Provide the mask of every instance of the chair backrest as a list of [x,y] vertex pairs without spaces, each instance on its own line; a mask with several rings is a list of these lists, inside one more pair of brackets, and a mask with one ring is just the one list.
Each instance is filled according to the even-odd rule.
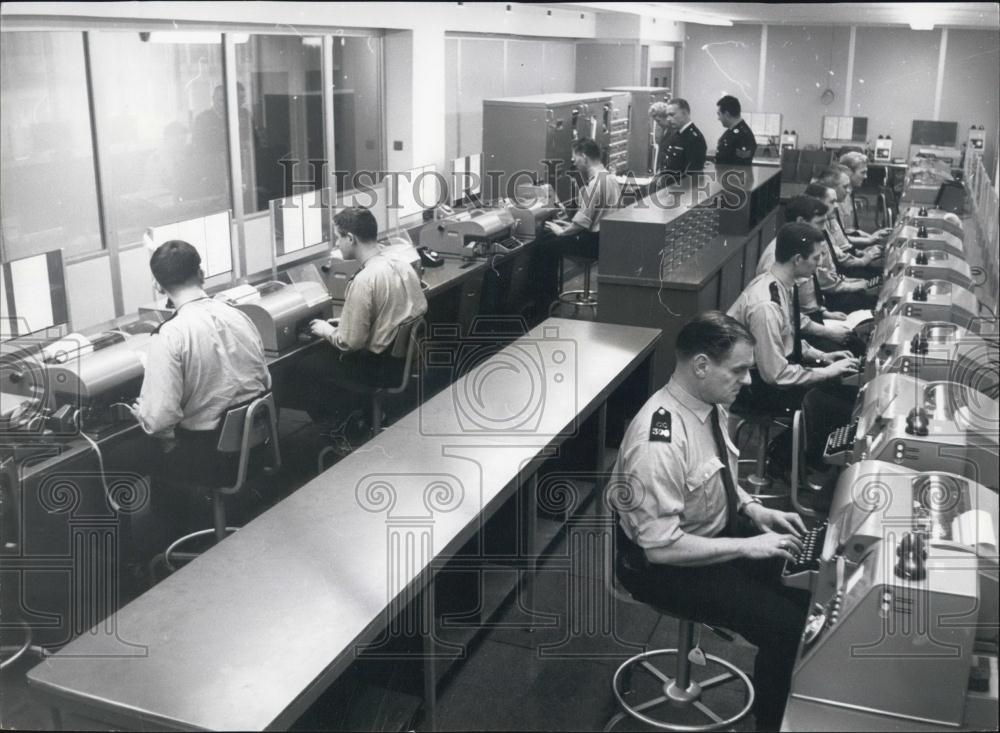
[[829,166],[833,158],[833,152],[826,150],[802,150],[800,154],[796,175],[796,181],[802,183],[807,183],[821,171],[825,168]]
[[387,388],[388,392],[394,394],[404,391],[408,384],[419,343],[425,329],[425,322],[423,317],[419,316],[403,323],[399,327],[389,354],[396,359],[405,359],[400,385]]
[[803,506],[799,498],[801,486],[805,479],[806,474],[805,459],[807,444],[807,438],[805,412],[802,408],[794,413],[792,428],[792,465],[790,475],[790,498],[793,509],[802,516],[817,517],[819,513],[807,507]]
[[272,463],[269,469],[276,470],[281,464],[280,453],[278,445],[277,410],[273,394],[268,392],[245,404],[239,405],[228,410],[224,417],[217,445],[218,452],[225,454],[239,454],[239,462],[236,482],[233,486],[217,489],[223,493],[235,493],[240,490],[245,481],[250,451],[254,448],[269,442],[272,452]]
[[781,160],[782,180],[785,182],[796,182],[796,173],[800,157],[800,153],[799,149],[790,148],[782,150]]

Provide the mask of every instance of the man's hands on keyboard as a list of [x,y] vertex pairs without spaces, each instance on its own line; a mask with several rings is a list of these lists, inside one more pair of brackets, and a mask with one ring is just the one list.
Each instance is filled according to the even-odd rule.
[[765,532],[758,535],[743,539],[743,555],[750,559],[766,559],[776,557],[781,557],[788,561],[793,561],[802,548],[802,540],[790,534],[781,534],[774,532]]

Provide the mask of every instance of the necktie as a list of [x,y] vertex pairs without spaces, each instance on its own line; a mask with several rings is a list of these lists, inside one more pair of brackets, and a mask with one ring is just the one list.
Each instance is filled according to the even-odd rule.
[[722,463],[721,475],[726,493],[727,511],[727,520],[724,534],[731,536],[736,526],[738,503],[738,498],[735,485],[730,467],[728,452],[723,435],[719,407],[713,405],[712,427],[713,435],[716,445],[718,456]]
[[825,304],[825,297],[821,288],[818,276],[814,270],[812,277],[817,305],[822,309]]
[[796,282],[793,286],[793,321],[794,337],[792,357],[795,363],[801,364],[802,360],[801,314],[801,308],[799,298],[798,284]]
[[832,240],[828,231],[824,230],[823,232],[826,243],[838,274],[841,274],[841,265],[835,248],[832,242]]

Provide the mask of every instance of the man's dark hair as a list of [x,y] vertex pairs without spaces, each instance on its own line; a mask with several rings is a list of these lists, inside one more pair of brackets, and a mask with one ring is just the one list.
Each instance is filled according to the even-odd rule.
[[169,240],[158,247],[154,252],[150,260],[150,268],[154,277],[162,288],[167,289],[194,282],[198,280],[201,263],[201,258],[196,248],[184,240]]
[[732,117],[739,117],[741,114],[741,105],[738,99],[731,95],[725,95],[718,100],[717,105],[721,112]]
[[683,359],[689,359],[701,352],[717,363],[725,361],[737,341],[744,341],[752,346],[756,342],[751,333],[739,322],[721,311],[713,310],[698,314],[683,326],[678,334],[675,345],[675,351]]
[[376,241],[378,236],[378,226],[375,218],[367,208],[358,206],[344,208],[334,216],[334,226],[344,234],[353,234],[357,240],[365,242]]
[[579,153],[591,160],[601,160],[602,154],[599,146],[593,139],[584,137],[574,141],[571,146],[574,153]]
[[690,113],[690,106],[686,99],[680,98],[672,98],[666,103],[669,105],[675,105],[687,113]]
[[775,260],[780,263],[788,263],[796,254],[806,258],[812,255],[815,245],[823,239],[823,233],[808,223],[800,223],[796,222],[784,224],[778,232],[775,250]]
[[819,183],[809,183],[804,190],[804,195],[819,200],[821,200],[826,197],[828,190],[832,190],[833,186],[829,186]]
[[851,171],[848,167],[835,163],[822,170],[816,178],[816,182],[820,183],[829,187],[835,187],[841,176],[846,175],[849,179]]
[[800,217],[807,223],[817,216],[825,216],[828,212],[828,206],[817,197],[806,195],[800,195],[791,199],[786,206],[785,211],[785,220],[791,223]]

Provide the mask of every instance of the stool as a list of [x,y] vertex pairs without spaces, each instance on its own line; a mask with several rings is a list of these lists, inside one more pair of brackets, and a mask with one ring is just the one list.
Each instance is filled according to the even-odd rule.
[[560,257],[560,281],[562,281],[562,262],[566,259],[578,260],[584,263],[584,282],[582,290],[566,290],[561,292],[550,306],[549,315],[551,316],[558,307],[564,304],[574,306],[574,316],[580,307],[592,307],[595,318],[597,314],[598,298],[591,288],[592,282],[592,268],[597,263],[596,259],[575,255],[567,254]]
[[[687,731],[706,731],[719,730],[735,724],[749,712],[755,699],[754,687],[748,676],[733,664],[715,655],[702,653],[695,640],[695,621],[680,618],[678,648],[647,651],[626,660],[615,672],[612,683],[612,690],[623,711],[611,719],[603,730],[609,731],[627,715],[648,725],[664,730]],[[745,702],[738,711],[724,719],[700,701],[703,692],[735,680],[745,692]],[[702,725],[673,723],[647,715],[646,711],[666,703],[678,709],[696,708],[712,721]],[[635,693],[630,689],[632,676],[637,669],[643,669],[662,683],[662,694],[644,701],[630,701],[626,699]],[[721,673],[701,681],[693,679],[691,655],[703,658],[706,668],[710,663],[723,668]],[[661,657],[674,658],[674,677],[669,677],[651,661]],[[721,637],[731,641],[733,637],[710,626],[705,626]]]
[[744,427],[749,426],[751,430],[751,436],[755,430],[760,439],[756,457],[752,459],[739,459],[739,465],[745,465],[754,464],[754,471],[746,478],[754,496],[761,499],[776,499],[778,495],[764,494],[760,492],[771,488],[772,482],[767,473],[767,453],[770,441],[771,431],[773,427],[791,428],[791,417],[784,411],[778,413],[760,412],[754,411],[738,415],[739,420],[735,433],[735,440],[737,447],[741,447],[740,434]]
[[238,454],[237,476],[233,485],[226,487],[208,487],[212,499],[214,527],[189,533],[170,544],[163,554],[163,563],[171,573],[177,570],[173,560],[189,561],[201,554],[196,552],[180,552],[179,548],[198,538],[213,536],[216,544],[239,528],[227,526],[225,511],[224,496],[238,493],[245,485],[250,452],[259,445],[269,445],[272,453],[272,464],[263,469],[268,476],[280,468],[281,461],[278,443],[277,414],[273,393],[268,393],[254,399],[250,403],[231,408],[224,416],[216,451],[224,455]]
[[[387,395],[400,394],[406,390],[412,378],[419,378],[419,371],[414,374],[414,365],[419,370],[419,361],[416,357],[420,342],[426,329],[426,324],[422,315],[400,324],[389,353],[394,359],[404,359],[400,383],[387,386],[372,386],[355,384],[343,385],[352,391],[369,395],[371,399],[370,414],[371,436],[373,437],[383,430],[383,404]],[[318,474],[325,470],[326,457],[337,449],[331,445],[320,450],[317,459]]]
[[[717,656],[703,653],[695,638],[696,621],[678,617],[666,610],[653,605],[654,609],[662,615],[674,616],[679,622],[678,648],[646,651],[625,661],[615,672],[612,681],[612,691],[623,711],[611,718],[604,730],[610,732],[626,715],[661,730],[692,731],[718,730],[732,725],[749,713],[755,698],[754,687],[748,676],[733,664]],[[628,572],[637,572],[629,551],[624,549],[629,542],[620,526],[617,512],[615,512],[615,571],[612,577],[610,592],[617,597],[635,602],[645,601],[628,587]],[[744,703],[738,711],[727,718],[722,718],[702,702],[702,692],[735,681],[744,692]],[[665,703],[676,709],[695,708],[712,721],[702,725],[674,723],[649,716],[646,712]],[[631,684],[634,672],[640,669],[659,680],[662,693],[644,701],[629,700],[635,693]],[[703,680],[696,680],[692,674],[693,658],[700,660],[697,666],[712,664],[723,669],[721,673]],[[668,675],[652,663],[660,657],[673,658],[673,677]],[[721,638],[733,642],[733,635],[705,624],[701,624]]]

